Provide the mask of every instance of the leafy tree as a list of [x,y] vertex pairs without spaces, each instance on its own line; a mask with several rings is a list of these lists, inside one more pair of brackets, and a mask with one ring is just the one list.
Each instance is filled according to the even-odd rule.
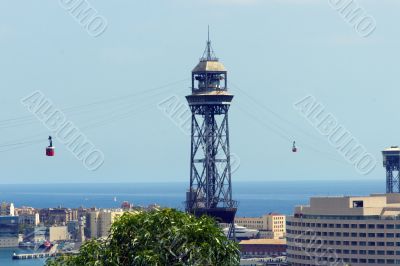
[[140,266],[155,265],[159,266],[166,265],[239,265],[239,251],[237,243],[229,241],[213,219],[205,216],[200,218],[172,209],[163,209],[146,212],[127,212],[115,221],[112,226],[110,236],[103,240],[89,240],[82,245],[78,255],[63,256],[48,260],[46,266],[78,266],[82,265],[95,266],[127,266],[131,265]]

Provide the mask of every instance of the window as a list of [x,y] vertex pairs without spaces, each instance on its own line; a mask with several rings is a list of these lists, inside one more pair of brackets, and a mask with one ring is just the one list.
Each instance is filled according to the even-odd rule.
[[392,224],[387,224],[386,227],[386,229],[394,229],[394,225]]
[[353,208],[362,208],[363,206],[363,201],[353,201]]

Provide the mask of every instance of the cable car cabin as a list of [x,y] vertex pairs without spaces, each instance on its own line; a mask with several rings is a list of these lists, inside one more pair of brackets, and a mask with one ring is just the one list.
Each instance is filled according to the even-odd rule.
[[46,156],[54,156],[55,154],[55,147],[46,147]]
[[52,138],[50,135],[48,138],[49,142],[49,146],[47,147],[46,148],[46,156],[54,156],[55,154],[55,148],[53,146]]
[[292,152],[297,152],[296,144],[294,140],[292,148]]

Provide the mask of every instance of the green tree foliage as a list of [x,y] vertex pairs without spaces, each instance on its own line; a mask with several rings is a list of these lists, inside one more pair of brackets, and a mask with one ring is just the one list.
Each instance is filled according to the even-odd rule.
[[146,265],[216,265],[220,266],[239,265],[239,251],[237,243],[228,240],[222,231],[217,225],[214,220],[208,217],[197,218],[191,215],[172,209],[164,209],[145,212],[125,213],[112,224],[110,236],[104,240],[91,240],[82,245],[78,255],[58,257],[47,261],[47,266],[78,266],[82,265],[93,266],[126,266],[133,265],[137,266]]

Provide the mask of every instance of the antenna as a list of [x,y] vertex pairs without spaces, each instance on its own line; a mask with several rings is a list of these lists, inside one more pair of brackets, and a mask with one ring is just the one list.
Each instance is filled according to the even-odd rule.
[[211,45],[210,34],[210,28],[208,24],[208,26],[207,43],[206,48],[201,59],[201,61],[218,61],[218,58],[216,57]]

